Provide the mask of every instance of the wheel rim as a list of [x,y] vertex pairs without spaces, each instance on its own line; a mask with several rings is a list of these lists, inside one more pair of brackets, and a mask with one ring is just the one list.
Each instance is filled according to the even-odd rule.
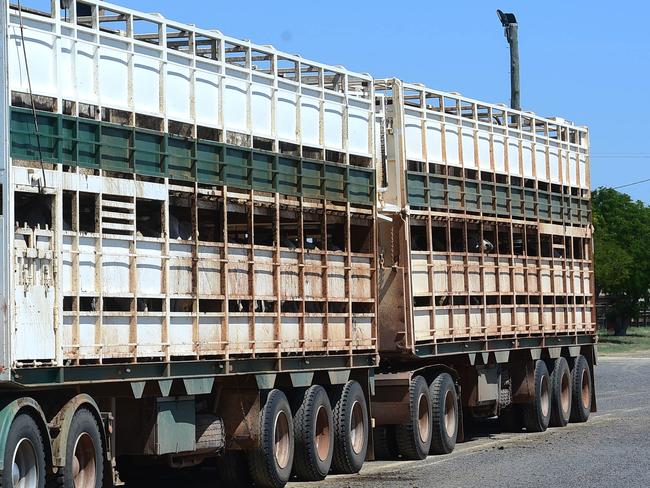
[[331,441],[331,428],[327,411],[324,406],[320,406],[317,411],[316,419],[315,440],[314,438],[317,455],[319,459],[323,461],[327,460],[330,451]]
[[96,449],[92,438],[89,434],[84,432],[77,438],[74,449],[73,465],[72,467],[74,483],[75,488],[94,488],[96,485]]
[[286,468],[289,462],[290,452],[290,439],[289,424],[287,416],[284,411],[279,411],[275,419],[274,432],[274,455],[277,465],[282,469]]
[[456,406],[453,395],[451,391],[447,391],[445,394],[444,405],[444,422],[446,431],[449,437],[453,438],[455,434],[456,430]]
[[548,416],[550,409],[550,400],[548,380],[548,376],[543,376],[540,387],[540,402],[541,412],[544,417]]
[[352,405],[351,414],[350,438],[352,449],[356,454],[360,454],[363,449],[365,434],[365,428],[363,416],[362,404],[357,401]]
[[430,412],[428,396],[429,395],[421,394],[418,401],[418,407],[417,411],[418,417],[418,425],[419,435],[421,442],[426,443],[429,438],[430,425],[429,410]]
[[570,408],[571,396],[570,380],[569,375],[566,371],[562,376],[561,383],[561,406],[564,413],[568,412]]
[[582,371],[581,384],[581,400],[584,408],[587,409],[589,406],[591,396],[589,380],[589,377],[586,369]]
[[17,445],[13,455],[12,472],[12,483],[14,488],[36,488],[39,484],[38,462],[35,449],[31,441],[26,438],[22,438]]

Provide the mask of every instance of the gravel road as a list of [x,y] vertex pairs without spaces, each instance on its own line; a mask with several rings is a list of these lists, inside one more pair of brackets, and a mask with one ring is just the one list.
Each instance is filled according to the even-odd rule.
[[[650,450],[650,357],[601,357],[596,372],[596,381],[598,410],[586,424],[570,424],[566,428],[552,429],[540,434],[504,434],[499,432],[495,422],[488,421],[467,442],[458,445],[451,455],[430,457],[424,461],[380,462],[367,463],[359,476],[329,476],[325,481],[317,483],[290,483],[288,488],[358,488],[393,487],[416,488],[441,487],[546,487],[650,487],[650,462],[647,457]],[[155,480],[155,486],[182,486],[186,488],[205,488],[219,485],[213,473],[204,470],[201,474],[193,471],[173,481]]]

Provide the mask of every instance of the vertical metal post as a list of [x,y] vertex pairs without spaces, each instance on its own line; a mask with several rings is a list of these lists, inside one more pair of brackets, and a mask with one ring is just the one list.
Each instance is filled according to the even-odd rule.
[[511,108],[517,110],[521,110],[520,99],[520,73],[519,60],[518,37],[518,24],[515,15],[511,13],[504,13],[500,10],[497,10],[497,14],[504,28],[504,33],[510,48],[510,67],[511,89]]

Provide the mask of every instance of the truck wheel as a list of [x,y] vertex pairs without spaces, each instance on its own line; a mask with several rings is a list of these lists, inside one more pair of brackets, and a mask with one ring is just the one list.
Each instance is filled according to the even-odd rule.
[[95,418],[90,411],[85,408],[80,408],[73,416],[68,434],[66,448],[66,463],[63,469],[62,476],[57,478],[58,485],[67,488],[100,488],[103,484],[103,450],[100,430]]
[[1,486],[7,487],[17,487],[45,488],[45,455],[42,436],[36,422],[30,415],[23,413],[17,415],[11,425],[6,441],[4,459],[4,468],[1,480]]
[[524,426],[528,432],[542,432],[547,429],[550,421],[551,409],[551,391],[549,373],[544,361],[538,359],[535,363],[534,376],[534,397],[528,404],[524,406]]
[[575,360],[572,372],[572,407],[570,420],[573,422],[586,422],[590,416],[592,397],[592,380],[589,366],[585,357],[580,354]]
[[409,408],[410,416],[407,422],[403,425],[397,425],[395,428],[395,434],[399,453],[404,459],[419,460],[427,458],[431,444],[432,421],[431,423],[432,414],[431,399],[429,393],[429,389],[426,380],[421,376],[416,376],[411,381],[409,389]]
[[551,399],[551,411],[550,426],[555,427],[562,427],[566,426],[570,418],[572,397],[571,376],[566,358],[560,357],[553,362],[552,371],[550,375]]
[[294,417],[295,451],[293,466],[294,473],[301,481],[316,481],[324,479],[329,472],[332,462],[334,442],[333,414],[328,395],[322,386],[315,385],[306,390],[301,404]]
[[344,474],[358,473],[361,469],[365,460],[368,444],[368,413],[364,392],[357,381],[348,381],[341,390],[333,410],[334,426],[334,446],[333,467],[336,472]]
[[441,373],[432,383],[429,390],[432,407],[432,439],[430,449],[430,454],[446,454],[450,453],[454,450],[456,443],[458,431],[459,418],[457,393],[453,379],[448,373]]
[[260,432],[259,447],[249,453],[249,461],[252,477],[256,486],[267,488],[276,488],[283,487],[290,478],[294,454],[294,441],[293,420],[288,400],[282,391],[274,389],[269,394],[260,414]]
[[391,425],[384,425],[375,428],[373,432],[374,449],[375,459],[378,460],[394,460],[398,458],[398,450],[395,435],[395,426]]

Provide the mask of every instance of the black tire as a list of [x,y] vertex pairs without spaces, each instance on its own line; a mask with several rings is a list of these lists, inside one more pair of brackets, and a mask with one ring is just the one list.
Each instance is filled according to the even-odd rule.
[[220,486],[227,488],[247,487],[252,485],[251,479],[245,452],[241,451],[227,451],[216,459],[216,463],[218,475],[221,482]]
[[454,382],[451,376],[447,373],[442,373],[434,379],[429,389],[432,408],[432,439],[430,449],[430,454],[438,455],[451,453],[455,447],[459,430],[459,417],[458,397]]
[[395,426],[395,436],[399,453],[403,458],[413,460],[421,460],[427,458],[431,444],[432,420],[432,413],[431,400],[427,383],[425,379],[421,376],[416,376],[411,381],[409,389],[409,420],[403,425],[399,425]]
[[46,466],[45,453],[42,436],[37,424],[33,417],[25,413],[20,413],[13,419],[6,441],[4,459],[4,469],[1,476],[0,486],[9,487],[14,487],[12,476],[13,472],[12,467],[14,463],[14,452],[16,456],[17,465],[28,467],[21,471],[21,476],[30,477],[26,486],[35,486],[39,488],[44,488],[46,479]]
[[256,486],[266,488],[279,488],[284,486],[290,478],[294,454],[294,442],[293,419],[288,400],[282,391],[275,389],[270,392],[260,413],[260,430],[259,447],[251,451],[248,456],[252,479]]
[[395,425],[384,425],[375,428],[373,432],[374,454],[376,460],[397,460],[399,455],[395,434]]
[[551,399],[551,410],[550,427],[562,427],[566,426],[570,419],[572,399],[572,390],[571,373],[567,362],[565,358],[561,357],[553,360],[550,377]]
[[581,423],[587,421],[591,412],[593,384],[591,374],[587,360],[584,356],[580,355],[575,359],[573,368],[571,373],[572,377],[572,406],[570,418],[571,422]]
[[349,381],[339,390],[333,411],[334,425],[334,453],[332,467],[335,472],[343,474],[349,474],[358,473],[361,469],[367,455],[369,426],[368,413],[364,392],[357,381]]
[[534,396],[532,400],[524,406],[524,426],[528,432],[543,432],[548,428],[551,415],[551,408],[550,377],[545,362],[541,360],[535,361],[534,378]]
[[[104,467],[103,463],[104,457],[103,445],[99,426],[93,414],[87,408],[80,408],[73,416],[68,434],[66,446],[66,462],[61,476],[56,479],[62,488],[99,488],[103,487]],[[79,476],[84,476],[75,483],[73,467],[75,463],[75,458],[80,469]]]
[[331,467],[334,448],[334,433],[332,408],[327,394],[323,386],[315,385],[306,390],[302,401],[294,416],[295,451],[293,465],[293,473],[302,481],[316,481],[324,479],[327,475]]

